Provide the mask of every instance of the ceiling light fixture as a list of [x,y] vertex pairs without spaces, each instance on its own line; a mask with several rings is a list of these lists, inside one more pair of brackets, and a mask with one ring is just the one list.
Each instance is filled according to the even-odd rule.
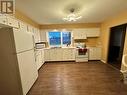
[[66,17],[63,18],[64,21],[69,21],[69,22],[73,21],[77,21],[79,19],[83,17],[81,16],[77,16],[74,14],[75,10],[73,7],[71,10],[70,8],[70,14]]

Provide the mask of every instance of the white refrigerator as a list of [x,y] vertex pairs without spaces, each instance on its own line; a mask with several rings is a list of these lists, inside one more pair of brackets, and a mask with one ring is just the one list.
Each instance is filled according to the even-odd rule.
[[[1,28],[0,31],[0,62],[2,63],[0,67],[0,82],[2,82],[3,86],[0,86],[0,89],[2,89],[2,91],[0,91],[0,95],[26,95],[36,80],[38,76],[38,72],[37,67],[35,62],[34,49],[33,36],[32,34],[25,31],[20,31],[19,29],[7,28]],[[2,72],[4,73],[1,73]]]

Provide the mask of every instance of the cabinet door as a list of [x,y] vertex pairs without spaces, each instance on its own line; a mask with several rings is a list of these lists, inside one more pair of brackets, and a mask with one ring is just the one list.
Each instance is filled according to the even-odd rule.
[[24,23],[20,21],[19,23],[19,27],[21,32],[27,32],[27,24]]
[[92,48],[89,48],[89,60],[92,60],[93,55],[92,51],[93,52]]
[[27,31],[33,33],[34,29],[32,26],[28,25],[27,26]]
[[78,39],[80,37],[79,33],[75,30],[74,29],[73,34],[74,39]]
[[89,60],[100,60],[101,58],[101,48],[99,47],[92,47],[90,48],[89,49]]
[[86,29],[86,33],[87,37],[99,37],[100,35],[100,28],[89,28],[91,29]]
[[80,36],[81,34],[80,39],[86,39],[87,38],[86,33],[85,31],[81,31],[81,32]]
[[59,48],[55,50],[55,54],[54,54],[56,62],[57,61],[63,61],[62,54],[63,56],[63,52],[61,48]]
[[43,30],[41,30],[40,33],[40,37],[41,41],[46,42],[47,42],[47,35],[46,34],[47,32]]
[[40,35],[40,31],[41,30],[37,29],[38,37],[38,41],[41,41]]
[[70,48],[66,49],[63,49],[63,61],[75,60],[75,54],[74,49],[68,49]]
[[40,33],[39,29],[35,28],[33,30],[35,43],[39,42],[40,40]]
[[74,39],[86,39],[86,34],[85,29],[74,29],[73,31],[73,35]]
[[40,51],[39,50],[39,54],[36,56],[36,60],[37,68],[38,70],[42,65],[42,55]]
[[93,48],[89,48],[89,60],[95,60],[95,49]]
[[49,49],[50,55],[50,61],[56,61],[57,55],[56,49]]
[[44,58],[44,48],[42,51],[42,65],[43,65],[45,61]]
[[98,47],[96,49],[96,58],[97,60],[101,60],[101,49],[102,48]]
[[7,16],[7,21],[9,26],[16,28],[19,28],[19,24],[18,20],[17,20],[13,17]]
[[71,49],[71,60],[75,60],[75,56],[76,52],[75,53],[76,50],[75,49]]
[[50,61],[50,53],[49,49],[45,49],[44,52],[44,60],[46,61]]
[[0,16],[0,24],[8,25],[7,24],[7,20],[6,16]]
[[66,49],[62,49],[63,53],[63,55],[62,53],[63,57],[62,60],[65,61],[69,60],[68,59],[69,54],[68,56],[68,50]]
[[68,57],[67,55],[68,59],[67,57],[68,60],[72,60],[73,53],[72,55],[72,49],[67,49]]
[[39,69],[44,63],[44,50],[43,49],[41,50],[36,51],[36,59],[37,69]]

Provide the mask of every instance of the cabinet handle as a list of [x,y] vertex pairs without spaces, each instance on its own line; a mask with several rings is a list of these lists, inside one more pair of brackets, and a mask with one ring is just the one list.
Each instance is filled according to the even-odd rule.
[[3,20],[3,24],[4,23],[7,21]]

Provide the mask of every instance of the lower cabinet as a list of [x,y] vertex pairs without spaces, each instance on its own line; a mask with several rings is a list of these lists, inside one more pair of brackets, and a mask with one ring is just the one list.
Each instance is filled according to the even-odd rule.
[[44,50],[39,50],[37,51],[36,52],[36,59],[37,69],[39,69],[44,63]]
[[50,54],[52,55],[51,57],[51,59],[53,55],[54,56],[53,59],[54,57],[54,61],[62,61],[63,59],[62,54],[63,56],[63,49],[59,48],[58,49],[54,49],[54,54]]
[[101,47],[89,47],[89,60],[101,60]]
[[[76,49],[74,48],[46,48],[48,49],[44,49],[44,61],[74,61],[75,59]],[[89,55],[88,53],[89,57],[89,60],[101,60],[101,47],[91,47],[87,48],[89,49]]]
[[63,61],[66,61],[71,60],[69,61],[74,60],[75,60],[75,49],[69,49],[71,48],[67,49],[66,48],[64,49],[63,50],[63,54],[62,52],[63,57]]
[[75,60],[75,49],[73,48],[54,48],[52,49],[45,49],[44,51],[44,55],[45,61],[70,61]]
[[50,61],[50,50],[48,49],[44,49],[44,61]]

